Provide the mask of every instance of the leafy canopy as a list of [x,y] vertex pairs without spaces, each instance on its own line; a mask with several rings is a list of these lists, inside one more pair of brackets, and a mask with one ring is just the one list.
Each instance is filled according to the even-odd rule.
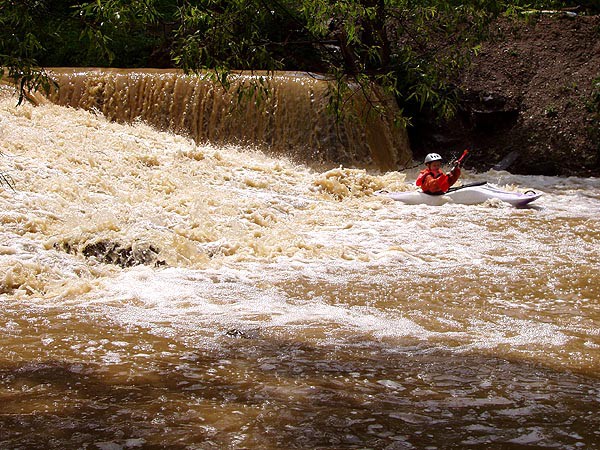
[[[207,73],[227,88],[232,72],[243,70],[258,71],[293,70],[319,73],[332,81],[329,98],[331,109],[339,115],[354,96],[362,95],[375,111],[384,113],[390,106],[381,99],[395,97],[399,119],[405,122],[424,107],[442,117],[451,117],[457,108],[457,91],[452,81],[477,50],[491,20],[499,14],[515,13],[528,8],[550,8],[568,5],[568,1],[541,0],[508,2],[503,0],[262,0],[96,0],[85,2],[61,0],[0,0],[0,77],[17,82],[21,102],[27,92],[40,88],[48,89],[51,85],[43,66],[180,67],[188,73]],[[254,87],[260,94],[268,95],[266,84],[259,76]]]

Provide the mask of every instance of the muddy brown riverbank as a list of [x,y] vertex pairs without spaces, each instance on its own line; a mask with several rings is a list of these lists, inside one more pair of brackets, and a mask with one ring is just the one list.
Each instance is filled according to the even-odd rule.
[[483,44],[471,68],[462,75],[459,83],[464,92],[459,113],[452,122],[440,124],[426,118],[419,120],[412,136],[413,150],[417,158],[431,149],[457,152],[466,146],[475,150],[469,163],[479,170],[487,170],[512,153],[513,161],[507,168],[512,172],[526,174],[596,176],[600,175],[600,128],[598,112],[592,101],[594,80],[600,79],[600,16],[581,16],[571,17],[565,14],[535,16],[517,21],[501,20],[493,25],[493,39]]

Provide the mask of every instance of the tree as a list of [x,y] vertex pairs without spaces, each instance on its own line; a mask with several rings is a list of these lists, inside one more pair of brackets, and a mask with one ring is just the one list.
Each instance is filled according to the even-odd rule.
[[39,39],[38,26],[44,14],[44,4],[32,1],[20,1],[0,0],[0,80],[5,78],[18,85],[19,99],[19,105],[23,101],[27,94],[40,88],[48,89],[50,85],[49,78],[43,69],[39,68],[35,56],[43,47]]
[[[187,1],[180,7],[173,51],[173,60],[186,71],[215,70],[219,80],[224,84],[231,69],[267,69],[288,68],[310,70],[314,67],[320,68],[332,82],[329,99],[331,110],[340,115],[345,111],[345,105],[356,95],[364,95],[375,112],[387,113],[387,105],[383,98],[396,97],[401,108],[398,118],[404,121],[417,110],[426,106],[444,117],[452,116],[456,107],[456,91],[452,81],[482,37],[486,24],[501,9],[496,2],[486,2],[485,9],[478,2],[455,4],[451,1],[371,0],[301,0],[238,0],[226,2],[212,1],[193,5]],[[308,57],[307,47],[313,50]],[[299,60],[301,67],[293,67]]]
[[80,66],[85,65],[110,66],[116,63],[125,67],[135,64],[143,67],[147,61],[146,57],[161,40],[154,32],[161,16],[160,7],[169,6],[172,2],[158,2],[154,0],[103,0],[87,3],[65,0],[0,0],[0,80],[18,85],[19,105],[31,91],[42,89],[47,91],[53,84],[43,68],[53,66]]
[[[452,81],[477,49],[490,20],[509,9],[514,10],[524,5],[556,7],[569,2],[547,0],[510,2],[502,0],[197,0],[97,0],[81,3],[65,0],[0,0],[0,76],[18,83],[21,102],[28,91],[51,86],[42,67],[50,65],[144,67],[152,65],[153,53],[168,52],[173,65],[187,72],[208,72],[221,84],[228,87],[231,71],[284,69],[323,73],[331,82],[330,108],[339,115],[343,114],[346,104],[358,95],[364,96],[374,112],[387,113],[388,105],[382,98],[396,98],[400,111],[398,118],[405,123],[424,107],[441,117],[451,117],[456,110],[458,94]],[[266,85],[259,80],[251,89],[268,96]]]

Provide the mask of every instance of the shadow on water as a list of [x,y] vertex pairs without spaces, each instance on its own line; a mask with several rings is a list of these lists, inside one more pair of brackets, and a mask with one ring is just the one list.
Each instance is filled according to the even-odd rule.
[[495,358],[461,355],[409,347],[401,349],[371,342],[357,343],[351,347],[315,346],[260,337],[247,339],[224,335],[219,350],[172,348],[170,352],[159,351],[169,346],[166,339],[145,335],[156,353],[145,359],[132,354],[125,363],[109,365],[51,359],[2,364],[0,371],[0,448],[174,448],[263,448],[375,448],[390,449],[433,448],[510,449],[540,447],[593,448],[600,440],[600,418],[596,415],[600,398],[600,383],[598,379]]

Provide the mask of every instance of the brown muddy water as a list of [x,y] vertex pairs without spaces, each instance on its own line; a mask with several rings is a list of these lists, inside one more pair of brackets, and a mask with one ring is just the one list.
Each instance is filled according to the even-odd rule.
[[15,191],[4,185],[0,191],[0,449],[67,448],[293,449],[600,448],[600,253],[600,179],[513,176],[508,172],[465,173],[464,182],[487,180],[512,191],[539,190],[545,194],[531,208],[517,209],[493,200],[481,205],[407,206],[373,194],[376,189],[410,190],[417,172],[387,173],[346,168],[320,169],[233,145],[209,146],[137,122],[131,125],[112,123],[99,114],[53,105],[15,107],[15,99],[5,95],[0,101],[0,171],[13,179]]

